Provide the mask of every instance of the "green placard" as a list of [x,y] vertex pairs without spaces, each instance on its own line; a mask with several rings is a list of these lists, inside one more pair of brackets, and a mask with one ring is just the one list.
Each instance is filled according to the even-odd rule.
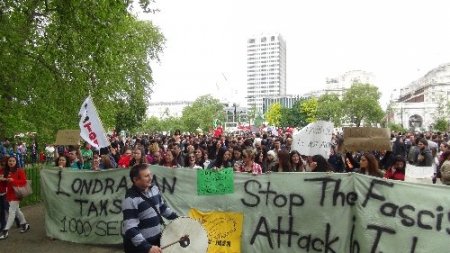
[[227,169],[215,170],[210,169],[206,170],[197,170],[197,191],[198,195],[219,195],[233,193],[234,191],[234,173],[232,168],[225,168]]

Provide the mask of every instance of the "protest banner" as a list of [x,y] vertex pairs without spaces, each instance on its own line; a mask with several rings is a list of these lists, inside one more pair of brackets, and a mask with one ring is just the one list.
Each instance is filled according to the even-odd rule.
[[359,127],[358,127],[350,128],[343,128],[344,135],[344,139],[343,146],[339,147],[340,150],[349,151],[377,151],[381,150],[392,151],[392,146],[390,140],[390,130],[386,128]]
[[243,220],[243,213],[227,212],[202,212],[192,207],[189,212],[189,216],[201,222],[208,234],[209,242],[208,253],[215,253],[219,252],[224,253],[237,253],[241,252],[241,239]]
[[[186,215],[193,208],[206,212],[235,212],[244,214],[241,241],[241,252],[397,252],[401,253],[436,252],[447,252],[450,233],[450,196],[448,187],[379,179],[360,174],[294,173],[274,173],[257,176],[237,172],[234,176],[234,193],[221,195],[197,195],[196,170],[184,168],[172,170],[157,166],[152,166],[155,182],[160,188],[166,202],[180,215]],[[95,172],[88,172],[52,169],[43,169],[41,173],[42,187],[45,201],[47,234],[52,237],[80,243],[107,244],[121,243],[120,226],[122,215],[120,211],[120,202],[124,195],[129,171],[124,169]],[[210,239],[210,244],[224,244]]]
[[60,146],[67,145],[80,145],[80,130],[58,130],[56,137],[55,145],[62,145]]
[[219,170],[197,170],[197,191],[198,195],[208,195],[234,193],[234,187],[233,168],[226,168]]
[[296,150],[300,152],[300,154],[309,156],[320,155],[324,157],[328,157],[330,152],[332,134],[333,132],[333,123],[324,121],[318,121],[309,124],[293,135],[292,150]]
[[417,166],[408,164],[406,167],[405,172],[405,181],[410,182],[421,183],[432,184],[432,178],[435,172],[435,168],[431,166]]
[[83,103],[80,109],[79,114],[80,119],[79,126],[81,131],[80,136],[87,142],[92,146],[98,150],[104,147],[109,147],[110,143],[106,136],[105,131],[102,125],[102,123],[99,117],[95,106],[92,100],[91,96],[88,96]]

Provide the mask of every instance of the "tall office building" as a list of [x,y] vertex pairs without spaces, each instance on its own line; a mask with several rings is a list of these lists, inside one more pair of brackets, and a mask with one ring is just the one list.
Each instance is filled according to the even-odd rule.
[[286,43],[280,34],[261,34],[263,35],[254,36],[248,39],[247,44],[247,104],[250,109],[255,105],[258,112],[263,112],[263,98],[286,95]]

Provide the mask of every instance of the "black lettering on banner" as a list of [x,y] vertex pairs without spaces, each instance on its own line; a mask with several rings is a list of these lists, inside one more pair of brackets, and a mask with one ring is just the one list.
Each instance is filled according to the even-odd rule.
[[398,206],[392,203],[388,202],[381,205],[380,210],[380,212],[384,215],[388,217],[396,217],[396,213],[397,213]]
[[163,179],[162,177],[162,189],[158,181],[158,179],[156,175],[154,175],[153,178],[153,182],[158,188],[162,190],[162,193],[166,193],[166,187],[168,191],[170,194],[173,194],[175,190],[177,178],[175,176],[172,180],[172,184],[169,184],[168,180],[164,177]]
[[106,226],[107,226],[106,222],[104,221],[99,221],[96,225],[96,230],[95,234],[98,236],[106,236],[108,234]]
[[252,245],[254,244],[257,237],[260,236],[264,237],[267,241],[271,249],[275,248],[272,241],[271,233],[274,234],[276,242],[276,246],[281,249],[282,238],[287,234],[287,246],[291,248],[293,239],[296,243],[299,248],[305,249],[308,253],[310,249],[317,251],[322,252],[337,253],[332,246],[339,241],[339,236],[331,237],[331,226],[328,222],[326,225],[326,230],[324,239],[319,237],[315,237],[311,234],[303,235],[293,230],[294,224],[294,217],[290,216],[288,220],[288,225],[287,229],[283,229],[282,222],[284,217],[280,216],[277,217],[277,229],[270,229],[267,222],[266,218],[262,216],[260,218],[256,228],[251,238],[250,243]]
[[417,223],[418,227],[428,230],[432,230],[432,226],[428,225],[429,224],[424,224],[423,220],[423,216],[426,215],[432,217],[430,218],[434,218],[435,217],[433,213],[429,211],[425,210],[422,210],[418,212],[418,216]]
[[[288,205],[289,215],[292,215],[294,206],[302,206],[305,202],[303,197],[298,194],[292,193],[288,196],[280,193],[279,195],[277,191],[271,189],[271,185],[269,181],[265,190],[259,190],[258,193],[265,195],[266,202],[266,206],[268,206],[270,202],[269,200],[270,196],[274,195],[273,196],[272,204],[278,208],[282,208]],[[261,183],[255,180],[247,180],[244,185],[244,192],[255,198],[255,202],[250,202],[245,199],[241,199],[242,204],[248,207],[255,207],[259,205],[261,200],[260,196],[251,192],[253,188],[253,184],[257,184],[257,189],[261,189],[262,187]]]
[[91,214],[91,212],[95,212],[95,214],[96,218],[99,214],[96,206],[94,202],[91,202],[89,206],[87,217],[88,216],[92,215]]
[[101,192],[103,188],[103,182],[101,180],[97,179],[95,179],[94,184],[93,191],[92,189],[92,194],[95,194]]
[[394,183],[383,180],[373,179],[371,182],[368,192],[367,191],[366,197],[362,205],[365,208],[370,198],[376,199],[381,201],[385,201],[386,200],[384,196],[377,194],[374,191],[374,189],[377,184],[382,186],[391,187],[391,188],[394,187]]
[[384,233],[392,234],[396,234],[396,231],[390,228],[380,226],[376,225],[372,224],[374,225],[369,224],[367,227],[368,230],[374,230],[376,231],[376,235],[371,251],[371,253],[375,253],[378,251],[376,251],[382,235]]
[[443,212],[443,208],[442,206],[438,206],[436,209],[437,212],[440,212],[437,214],[436,223],[436,229],[437,231],[441,231],[442,225],[442,221],[444,214],[441,212]]
[[62,170],[59,170],[58,173],[58,180],[57,189],[56,193],[57,195],[62,194],[68,197],[72,196],[71,195],[61,190],[62,173]]
[[121,208],[122,200],[120,199],[117,199],[113,200],[113,207],[114,205],[115,209],[109,209],[109,212],[115,214],[120,214],[122,211],[122,206]]
[[356,218],[357,217],[353,216],[352,220],[353,222],[350,237],[350,253],[359,253],[360,251],[360,247],[359,243],[356,239],[352,239],[354,238],[355,230],[355,226]]
[[117,227],[118,221],[109,221],[111,222],[107,222],[107,234],[108,236],[119,235],[119,233],[118,232],[114,233],[111,231],[118,231]]
[[126,191],[128,187],[127,182],[127,177],[125,176],[123,176],[120,181],[116,189],[116,192],[119,192],[121,188],[122,190],[123,188],[124,193]]
[[74,203],[75,202],[80,204],[80,216],[83,216],[83,204],[87,204],[89,202],[88,200],[78,199],[74,199]]
[[114,184],[115,183],[113,178],[106,178],[105,181],[104,193],[102,194],[106,195],[108,189],[109,189],[111,194],[115,193],[114,192],[114,188],[113,190]]
[[282,220],[282,216],[278,216],[278,224],[277,229],[272,229],[271,232],[276,234],[277,236],[277,244],[279,249],[281,245],[281,235],[286,234],[288,235],[288,247],[291,247],[292,236],[294,235],[299,236],[299,233],[292,231],[293,225],[293,217],[291,216],[289,217],[288,224],[288,230],[285,231],[281,229]]
[[320,177],[322,178],[317,178],[305,179],[305,181],[314,182],[322,182],[322,191],[320,203],[321,206],[324,206],[325,202],[326,194],[326,190],[328,183],[334,183],[333,200],[332,204],[333,206],[337,206],[338,205],[338,201],[340,198],[340,202],[341,206],[345,206],[347,204],[351,206],[354,206],[358,198],[356,192],[351,192],[345,193],[341,191],[340,190],[342,180],[340,179],[332,179],[328,177]]
[[[271,249],[273,249],[273,246],[269,230],[266,219],[265,217],[260,217],[260,219],[258,223],[255,231],[252,236],[250,243],[252,245],[254,244],[257,236],[260,235],[264,237],[266,237],[267,240]],[[262,228],[262,226],[264,226],[263,230],[261,230]]]
[[254,183],[258,185],[258,189],[261,189],[261,185],[258,181],[254,180],[247,180],[244,185],[244,189],[245,193],[246,193],[254,197],[255,199],[255,203],[248,203],[245,199],[241,199],[242,204],[243,204],[248,207],[255,207],[259,205],[260,201],[260,199],[258,195],[252,193],[249,189],[251,183]]
[[409,216],[405,213],[405,210],[410,210],[414,212],[415,210],[416,209],[412,206],[410,205],[406,205],[399,208],[399,216],[402,218],[401,221],[402,224],[407,227],[410,227],[415,225],[415,222],[413,218]]
[[100,204],[99,202],[100,208],[100,215],[108,216],[108,208],[107,210],[109,200],[107,199],[105,200],[100,200]]
[[416,246],[418,241],[418,238],[415,236],[414,235],[412,245],[410,253],[415,253]]
[[[272,194],[275,196],[277,195],[277,192],[275,191],[270,190],[270,186],[271,184],[269,181],[267,184],[267,187],[265,191],[259,191],[260,194],[265,194],[266,196],[266,207],[269,203],[269,195]],[[274,204],[278,207],[283,207],[286,203],[284,205],[278,206],[275,202],[275,201],[274,199]]]

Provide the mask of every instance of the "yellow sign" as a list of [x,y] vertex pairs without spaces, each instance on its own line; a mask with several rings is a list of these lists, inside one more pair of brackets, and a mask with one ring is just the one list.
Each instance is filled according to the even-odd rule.
[[202,212],[192,207],[189,212],[190,217],[199,221],[207,231],[208,235],[208,253],[241,253],[241,241],[243,218],[243,214],[235,212],[221,212],[217,211],[209,212]]

